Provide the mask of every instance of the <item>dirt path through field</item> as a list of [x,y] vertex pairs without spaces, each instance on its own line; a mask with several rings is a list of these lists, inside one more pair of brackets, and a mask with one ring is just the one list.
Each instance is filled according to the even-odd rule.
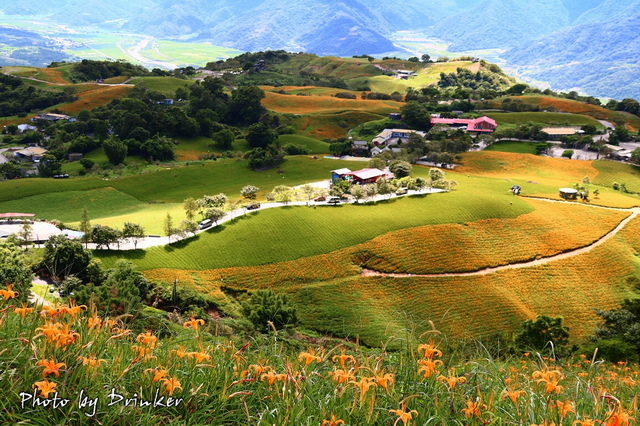
[[[386,276],[399,278],[412,277],[449,277],[472,276],[485,275],[504,270],[524,268],[528,267],[541,265],[555,261],[577,256],[588,252],[609,240],[628,224],[632,220],[640,214],[640,208],[636,207],[631,209],[615,209],[630,211],[631,213],[628,217],[624,219],[612,230],[598,240],[586,246],[571,250],[551,256],[533,260],[515,263],[468,272],[448,273],[421,274],[399,273],[388,273],[376,271],[368,269],[363,269],[361,275],[364,276]],[[592,206],[595,208],[603,208],[599,206]],[[555,200],[546,200],[550,202]]]

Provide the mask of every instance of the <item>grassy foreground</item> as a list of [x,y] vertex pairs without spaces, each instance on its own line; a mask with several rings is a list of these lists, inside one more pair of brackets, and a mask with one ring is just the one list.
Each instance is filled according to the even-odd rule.
[[389,338],[403,341],[401,351],[367,350],[357,345],[326,341],[325,345],[297,348],[286,343],[286,335],[273,335],[258,340],[236,341],[212,336],[216,322],[199,320],[184,321],[182,330],[175,323],[166,339],[148,331],[134,331],[117,319],[101,318],[76,305],[45,308],[41,314],[31,307],[16,307],[9,296],[0,302],[3,314],[0,336],[7,344],[0,357],[4,395],[0,402],[2,424],[72,424],[147,425],[249,424],[262,425],[383,425],[394,424],[479,425],[483,424],[568,425],[629,425],[637,415],[637,382],[640,371],[637,366],[607,364],[583,355],[558,361],[534,355],[497,361],[481,349],[464,348],[434,331],[421,337],[408,332]]

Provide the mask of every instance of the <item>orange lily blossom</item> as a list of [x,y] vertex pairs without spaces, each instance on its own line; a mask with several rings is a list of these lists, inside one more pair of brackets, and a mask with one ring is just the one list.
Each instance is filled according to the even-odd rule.
[[152,372],[154,375],[152,381],[154,383],[162,380],[166,378],[168,374],[168,372],[164,369],[160,367],[158,368],[150,369],[146,369],[145,372]]
[[169,394],[169,395],[173,395],[174,391],[177,389],[183,389],[181,386],[180,382],[174,377],[170,378],[166,378],[162,379],[162,382],[165,387],[165,392]]
[[206,359],[208,360],[211,359],[211,356],[203,352],[189,352],[188,355],[189,358],[193,358],[197,361],[196,362],[200,363]]
[[54,393],[58,392],[54,389],[57,387],[57,383],[53,382],[51,382],[45,379],[45,380],[34,383],[33,387],[37,388],[40,392],[40,393],[44,398],[48,398],[50,393]]
[[156,358],[151,356],[151,353],[153,349],[152,347],[140,346],[136,345],[132,345],[131,348],[133,350],[137,353],[137,358],[148,358],[146,359],[152,358]]
[[371,387],[375,387],[377,385],[376,384],[373,378],[363,378],[359,381],[350,381],[349,383],[353,384],[356,387],[360,390],[361,396],[363,396],[368,392]]
[[602,423],[598,420],[594,420],[586,418],[582,420],[575,420],[572,425],[587,426],[595,426],[599,423]]
[[424,357],[430,359],[434,357],[440,357],[442,356],[442,352],[435,347],[432,343],[428,343],[430,344],[420,344],[417,349],[419,353],[424,351]]
[[551,402],[550,406],[553,407],[557,408],[560,413],[561,418],[563,419],[570,413],[576,413],[575,407],[574,403],[568,400],[564,400],[566,401],[564,402],[557,400]]
[[169,352],[174,353],[175,353],[177,357],[182,358],[187,357],[189,353],[185,351],[184,347],[182,346],[181,346],[176,350],[172,350]]
[[261,375],[260,377],[261,381],[267,381],[269,385],[274,385],[272,384],[276,381],[283,381],[287,378],[287,374],[278,374],[273,371],[268,371],[268,372]]
[[140,333],[136,338],[136,341],[148,347],[153,348],[154,348],[157,342],[157,337],[152,334],[150,334],[152,333],[148,331],[144,333]]
[[74,343],[77,338],[80,337],[80,334],[72,330],[69,330],[70,324],[65,324],[60,331],[59,329],[56,338],[56,343],[59,348],[70,345],[70,344]]
[[420,366],[417,373],[423,373],[423,378],[427,378],[437,372],[437,367],[443,365],[443,362],[439,360],[423,359],[419,361]]
[[66,367],[66,363],[57,363],[52,359],[49,360],[43,359],[37,362],[36,365],[44,367],[43,373],[43,377],[45,377],[49,374],[55,374],[56,378],[60,376],[60,370],[63,366]]
[[404,406],[399,409],[393,409],[389,410],[389,413],[391,413],[398,416],[398,417],[394,423],[395,426],[399,421],[402,421],[404,426],[405,425],[407,424],[413,419],[414,413],[416,417],[418,416],[418,412],[415,410],[405,411],[405,407]]
[[482,414],[482,410],[486,410],[487,406],[482,404],[481,403],[481,399],[478,397],[474,403],[470,398],[466,402],[466,407],[461,410],[467,419],[468,418],[476,417],[480,418]]
[[20,317],[25,318],[27,314],[32,313],[34,310],[34,308],[26,307],[27,306],[23,303],[22,307],[14,309],[14,313],[18,314]]
[[272,370],[272,367],[267,365],[257,364],[253,364],[249,365],[247,370],[243,370],[241,373],[241,377],[243,377],[243,378],[247,376],[251,373],[253,377],[257,376],[261,376],[260,375]]
[[100,318],[95,314],[92,315],[92,316],[88,318],[87,322],[88,326],[89,329],[100,328],[102,325],[102,319]]
[[199,326],[200,325],[204,325],[205,321],[201,319],[195,319],[194,317],[190,317],[190,321],[187,321],[183,323],[183,327],[186,328],[191,328],[195,330],[197,333]]
[[335,355],[331,358],[333,362],[338,362],[342,368],[346,368],[347,361],[353,364],[357,363],[356,362],[355,358],[351,355],[346,355],[344,350],[342,350],[341,355]]
[[375,379],[375,383],[386,390],[388,390],[388,386],[394,383],[395,378],[394,374],[390,373],[385,373],[387,374],[382,374],[376,375]]
[[355,376],[351,370],[347,371],[340,369],[338,369],[333,371],[329,372],[329,375],[339,384],[347,383],[353,380],[355,380]]
[[76,359],[81,360],[83,365],[88,366],[93,368],[97,368],[102,363],[106,363],[108,362],[104,359],[98,359],[94,357],[88,357],[80,356]]
[[0,289],[0,295],[4,298],[2,299],[7,300],[12,298],[16,298],[19,294],[20,293],[13,290],[13,286],[11,284],[7,284],[7,289]]
[[629,426],[632,421],[635,423],[635,418],[631,417],[629,412],[623,411],[618,405],[615,409],[607,413],[608,417],[603,425],[608,426]]
[[298,357],[298,361],[303,361],[305,366],[309,365],[313,362],[321,362],[322,358],[318,356],[315,355],[315,353],[314,349],[310,349],[309,352],[301,352]]
[[63,306],[59,309],[64,313],[65,313],[69,314],[73,319],[80,312],[81,312],[82,308],[86,309],[87,307],[84,305],[75,305],[75,303],[71,303],[70,306]]
[[323,420],[321,424],[321,426],[338,426],[342,424],[345,424],[344,420],[336,418],[336,416],[332,414],[330,419],[328,420]]
[[519,397],[525,395],[526,393],[525,391],[521,390],[504,390],[501,397],[501,400],[504,400],[508,398],[515,404],[516,404]]
[[453,390],[457,384],[461,384],[466,382],[466,378],[461,376],[462,377],[456,377],[455,375],[455,371],[456,370],[453,369],[449,370],[449,376],[447,377],[442,375],[438,376],[437,380],[442,383],[447,385],[450,390]]
[[44,305],[42,308],[43,310],[39,314],[44,316],[47,315],[50,317],[53,317],[60,314],[62,311],[57,307],[52,306],[48,305]]

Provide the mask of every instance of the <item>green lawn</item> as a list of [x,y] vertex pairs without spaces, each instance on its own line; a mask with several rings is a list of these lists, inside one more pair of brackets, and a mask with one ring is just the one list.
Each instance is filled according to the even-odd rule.
[[487,151],[494,151],[507,152],[527,154],[536,154],[536,150],[535,147],[537,143],[522,142],[508,141],[503,141],[499,142],[496,142],[484,149]]
[[505,124],[522,124],[530,122],[537,123],[547,126],[580,126],[590,124],[600,128],[604,127],[595,119],[586,115],[564,113],[542,112],[516,112],[504,113],[491,111],[484,114],[497,121],[498,125]]
[[[531,211],[532,207],[521,199],[511,196],[505,186],[493,179],[469,177],[456,175],[460,189],[447,193],[402,198],[373,205],[322,206],[314,209],[303,206],[284,207],[255,212],[226,223],[198,236],[187,242],[181,242],[174,245],[130,252],[97,252],[98,256],[108,264],[123,256],[132,260],[142,269],[168,268],[185,269],[212,269],[233,266],[260,265],[315,255],[358,244],[390,231],[431,224],[468,222],[482,219],[513,217]],[[418,168],[420,175],[429,171],[425,168]]]
[[173,77],[137,77],[132,79],[129,83],[137,85],[143,85],[149,89],[155,91],[160,92],[169,97],[173,97],[177,88],[188,86],[194,82],[191,80],[186,80]]
[[279,138],[281,145],[290,144],[302,145],[310,150],[310,154],[329,154],[329,144],[320,140],[308,137],[297,135],[281,135]]

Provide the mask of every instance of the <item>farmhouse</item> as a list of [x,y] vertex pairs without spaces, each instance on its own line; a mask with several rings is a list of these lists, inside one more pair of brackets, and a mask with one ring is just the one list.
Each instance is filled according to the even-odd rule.
[[61,120],[69,120],[71,117],[67,115],[50,113],[43,113],[37,116],[32,120],[58,121]]
[[29,161],[38,162],[47,151],[46,149],[39,147],[28,147],[14,152],[14,157],[22,161]]
[[578,195],[578,191],[576,189],[572,188],[560,188],[559,191],[559,196],[564,199],[576,199]]
[[406,142],[411,134],[415,133],[422,137],[423,137],[427,134],[421,131],[417,131],[406,129],[385,129],[372,139],[372,141],[375,146],[379,146],[384,147],[391,145],[398,145]]
[[368,156],[369,152],[369,147],[367,142],[365,141],[353,141],[352,144],[352,155],[357,156]]
[[396,70],[395,73],[397,78],[402,79],[408,79],[409,77],[416,76],[416,74],[414,71],[408,70]]
[[629,161],[632,155],[632,151],[619,146],[609,144],[605,144],[605,146],[609,151],[607,157],[614,160],[625,161]]
[[376,168],[367,168],[351,172],[349,169],[340,169],[332,171],[332,184],[340,180],[348,180],[355,184],[361,184],[361,185],[374,183],[379,179],[383,177],[393,180],[394,176],[388,169],[380,170]]
[[497,124],[494,119],[485,116],[474,119],[448,118],[432,117],[430,121],[432,126],[438,125],[439,124],[446,125],[453,128],[464,128],[467,132],[486,133],[490,133],[496,130]]
[[578,127],[545,127],[540,131],[547,133],[550,139],[558,139],[563,136],[572,136],[578,134],[585,133]]

